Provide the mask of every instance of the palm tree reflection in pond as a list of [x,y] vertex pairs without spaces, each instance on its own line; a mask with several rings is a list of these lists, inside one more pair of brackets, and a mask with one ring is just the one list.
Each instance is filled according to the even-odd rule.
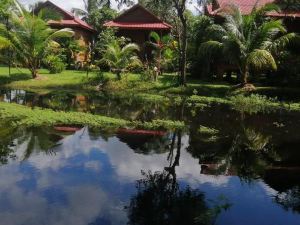
[[22,133],[20,137],[18,139],[18,144],[25,143],[26,143],[26,148],[23,160],[25,160],[29,158],[33,153],[36,153],[43,152],[47,154],[53,154],[55,153],[54,149],[59,145],[59,141],[63,139],[62,135],[55,134],[51,129],[47,128],[32,128],[28,129],[25,129]]
[[9,159],[15,159],[16,157],[15,151],[13,149],[13,137],[12,137],[15,132],[15,129],[11,126],[9,126],[9,121],[7,122],[1,122],[0,125],[0,165],[3,165],[8,163]]
[[[227,203],[210,208],[205,201],[205,195],[197,189],[193,189],[189,187],[182,188],[177,181],[176,172],[176,168],[179,164],[181,148],[181,142],[182,136],[181,131],[178,131],[173,134],[172,141],[170,145],[170,152],[168,158],[170,166],[165,168],[163,172],[158,172],[152,173],[150,170],[148,173],[142,172],[144,178],[137,181],[137,194],[131,198],[130,204],[128,208],[128,214],[129,220],[128,224],[133,225],[150,225],[154,224],[159,225],[194,224],[205,225],[214,224],[217,217],[220,212],[229,208],[229,204]],[[176,155],[174,155],[175,145],[176,147]]]
[[275,197],[275,201],[281,205],[287,210],[291,209],[295,212],[296,212],[300,213],[300,186],[296,186],[282,193],[278,193]]
[[17,128],[3,124],[0,124],[0,164],[4,164],[8,163],[9,159],[16,159],[16,145],[21,146],[19,145],[24,145],[25,147],[24,155],[21,160],[25,160],[29,158],[33,153],[38,153],[43,152],[47,154],[53,154],[56,146],[60,145],[59,141],[63,139],[63,136],[56,133],[50,128]]

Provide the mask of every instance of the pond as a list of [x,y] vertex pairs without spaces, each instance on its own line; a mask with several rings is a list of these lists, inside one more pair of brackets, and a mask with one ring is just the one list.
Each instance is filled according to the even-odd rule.
[[[59,131],[53,127],[27,128],[23,127],[12,128],[9,121],[0,121],[0,208],[1,224],[52,224],[99,225],[122,224],[172,224],[263,225],[299,225],[300,217],[300,117],[299,113],[279,111],[268,114],[249,115],[231,110],[227,106],[217,105],[202,109],[152,103],[147,104],[131,99],[108,98],[81,94],[66,94],[66,101],[61,100],[61,106],[47,104],[59,95],[42,96],[22,91],[8,96],[6,91],[2,91],[1,100],[32,106],[38,106],[60,110],[84,111],[131,119],[150,120],[154,118],[166,118],[184,120],[188,125],[187,130],[146,132],[142,130],[106,130],[84,127],[68,133]],[[86,96],[81,106],[73,96]]]

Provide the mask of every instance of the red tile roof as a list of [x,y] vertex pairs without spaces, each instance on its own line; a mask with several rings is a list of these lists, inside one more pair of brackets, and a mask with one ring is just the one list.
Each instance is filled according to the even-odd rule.
[[123,29],[134,29],[151,30],[159,29],[162,30],[167,30],[171,29],[171,26],[168,24],[163,22],[159,23],[147,23],[129,22],[118,22],[110,21],[106,23],[105,22],[104,26],[109,27],[115,27]]
[[[116,18],[115,19],[104,24],[104,26],[109,27],[114,27],[122,29],[129,29],[150,30],[169,30],[173,27],[167,23],[163,21],[139,4],[135,5],[124,12]],[[130,18],[130,21],[126,20],[126,17],[130,16],[136,11],[134,10],[138,10],[141,12],[140,15],[136,16],[136,14],[134,19]],[[145,17],[149,19],[145,21]]]
[[55,8],[65,15],[65,19],[59,20],[61,21],[56,21],[52,20],[48,21],[49,26],[50,25],[54,25],[62,27],[75,27],[84,29],[88,30],[92,32],[96,32],[96,30],[88,24],[73,14],[61,8],[50,1],[46,1],[44,4],[44,6],[50,5],[51,6]]
[[[258,9],[259,8],[269,3],[273,3],[275,1],[273,0],[216,0],[217,4],[218,2],[218,6],[219,7],[215,8],[211,5],[207,5],[207,12],[211,15],[219,15],[221,10],[232,4],[238,6],[240,9],[243,15],[245,15],[250,14],[255,5]],[[300,12],[273,12],[268,14],[269,16],[278,17],[300,17]]]

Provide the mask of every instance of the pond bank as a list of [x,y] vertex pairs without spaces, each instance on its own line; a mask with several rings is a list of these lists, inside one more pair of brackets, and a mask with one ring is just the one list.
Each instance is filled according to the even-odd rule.
[[0,102],[0,118],[7,120],[11,119],[14,120],[13,125],[17,126],[22,125],[32,127],[44,126],[67,125],[86,125],[91,127],[112,128],[119,128],[124,127],[133,128],[156,129],[162,128],[163,129],[175,129],[184,128],[184,123],[179,121],[159,120],[155,120],[148,122],[135,121],[131,121],[103,116],[99,115],[93,115],[88,113],[74,112],[70,112],[54,111],[49,109],[33,108],[33,109],[28,107],[16,104]]
[[[124,75],[121,81],[115,79],[115,75],[108,73],[97,74],[95,71],[90,73],[87,78],[85,71],[65,71],[60,74],[50,74],[45,70],[40,70],[40,74],[45,79],[37,80],[33,80],[25,69],[13,69],[11,77],[6,75],[6,67],[0,67],[0,83],[2,83],[2,88],[10,89],[31,91],[43,95],[55,92],[63,92],[69,90],[84,95],[89,92],[103,92],[120,99],[136,99],[142,103],[158,103],[172,105],[186,104],[193,108],[206,107],[212,104],[225,104],[235,110],[248,113],[267,112],[277,110],[300,111],[300,91],[295,89],[286,88],[264,87],[258,87],[253,93],[241,93],[232,89],[232,85],[224,82],[215,83],[189,79],[187,87],[178,87],[176,84],[176,75],[166,74],[160,77],[158,82],[152,82],[144,80],[142,75],[138,74],[132,74]],[[97,85],[99,90],[95,89]]]

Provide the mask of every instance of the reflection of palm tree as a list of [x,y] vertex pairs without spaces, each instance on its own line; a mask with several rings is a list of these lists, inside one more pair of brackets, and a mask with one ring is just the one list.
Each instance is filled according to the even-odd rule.
[[183,189],[181,189],[177,181],[176,172],[176,168],[179,164],[182,141],[181,143],[182,136],[181,131],[177,131],[173,134],[169,148],[170,152],[168,156],[169,165],[163,172],[149,173],[142,172],[143,178],[137,182],[137,186],[138,192],[131,200],[130,206],[128,207],[129,225],[139,225],[154,224],[158,225],[195,224],[203,225],[214,224],[215,219],[220,212],[221,211],[229,206],[228,204],[218,205],[211,209],[206,204],[204,194],[198,190],[194,190],[188,187]]
[[298,186],[297,186],[290,189],[285,192],[281,193],[280,193],[275,196],[275,201],[281,205],[287,210],[291,209],[296,212],[300,213],[300,187]]
[[265,135],[250,128],[245,128],[243,127],[241,131],[234,139],[231,147],[225,158],[224,164],[221,168],[228,173],[229,169],[234,169],[240,177],[244,179],[249,180],[257,178],[262,175],[266,168],[268,164],[266,156],[272,156],[273,154],[272,150],[266,148],[270,141],[270,137]]
[[143,173],[144,179],[139,180],[137,184],[138,193],[132,198],[128,208],[129,224],[132,225],[144,225],[153,224],[158,225],[195,224],[204,225],[213,224],[218,214],[223,209],[227,209],[228,204],[219,205],[212,209],[207,206],[204,194],[198,190],[194,190],[188,187],[183,189],[182,190],[174,178],[170,177],[167,172],[158,172],[154,173],[148,172],[150,173]]
[[16,157],[15,153],[12,147],[12,142],[13,138],[12,137],[15,133],[16,130],[11,126],[8,125],[8,123],[0,123],[0,165],[7,164],[10,158],[11,159],[15,159]]
[[26,147],[25,154],[23,159],[25,160],[29,158],[33,153],[44,152],[47,154],[53,154],[54,152],[54,148],[60,144],[58,143],[62,138],[63,137],[53,133],[52,133],[48,130],[45,128],[33,128],[29,129],[24,129],[21,135],[17,140],[19,145],[20,144],[26,143]]

